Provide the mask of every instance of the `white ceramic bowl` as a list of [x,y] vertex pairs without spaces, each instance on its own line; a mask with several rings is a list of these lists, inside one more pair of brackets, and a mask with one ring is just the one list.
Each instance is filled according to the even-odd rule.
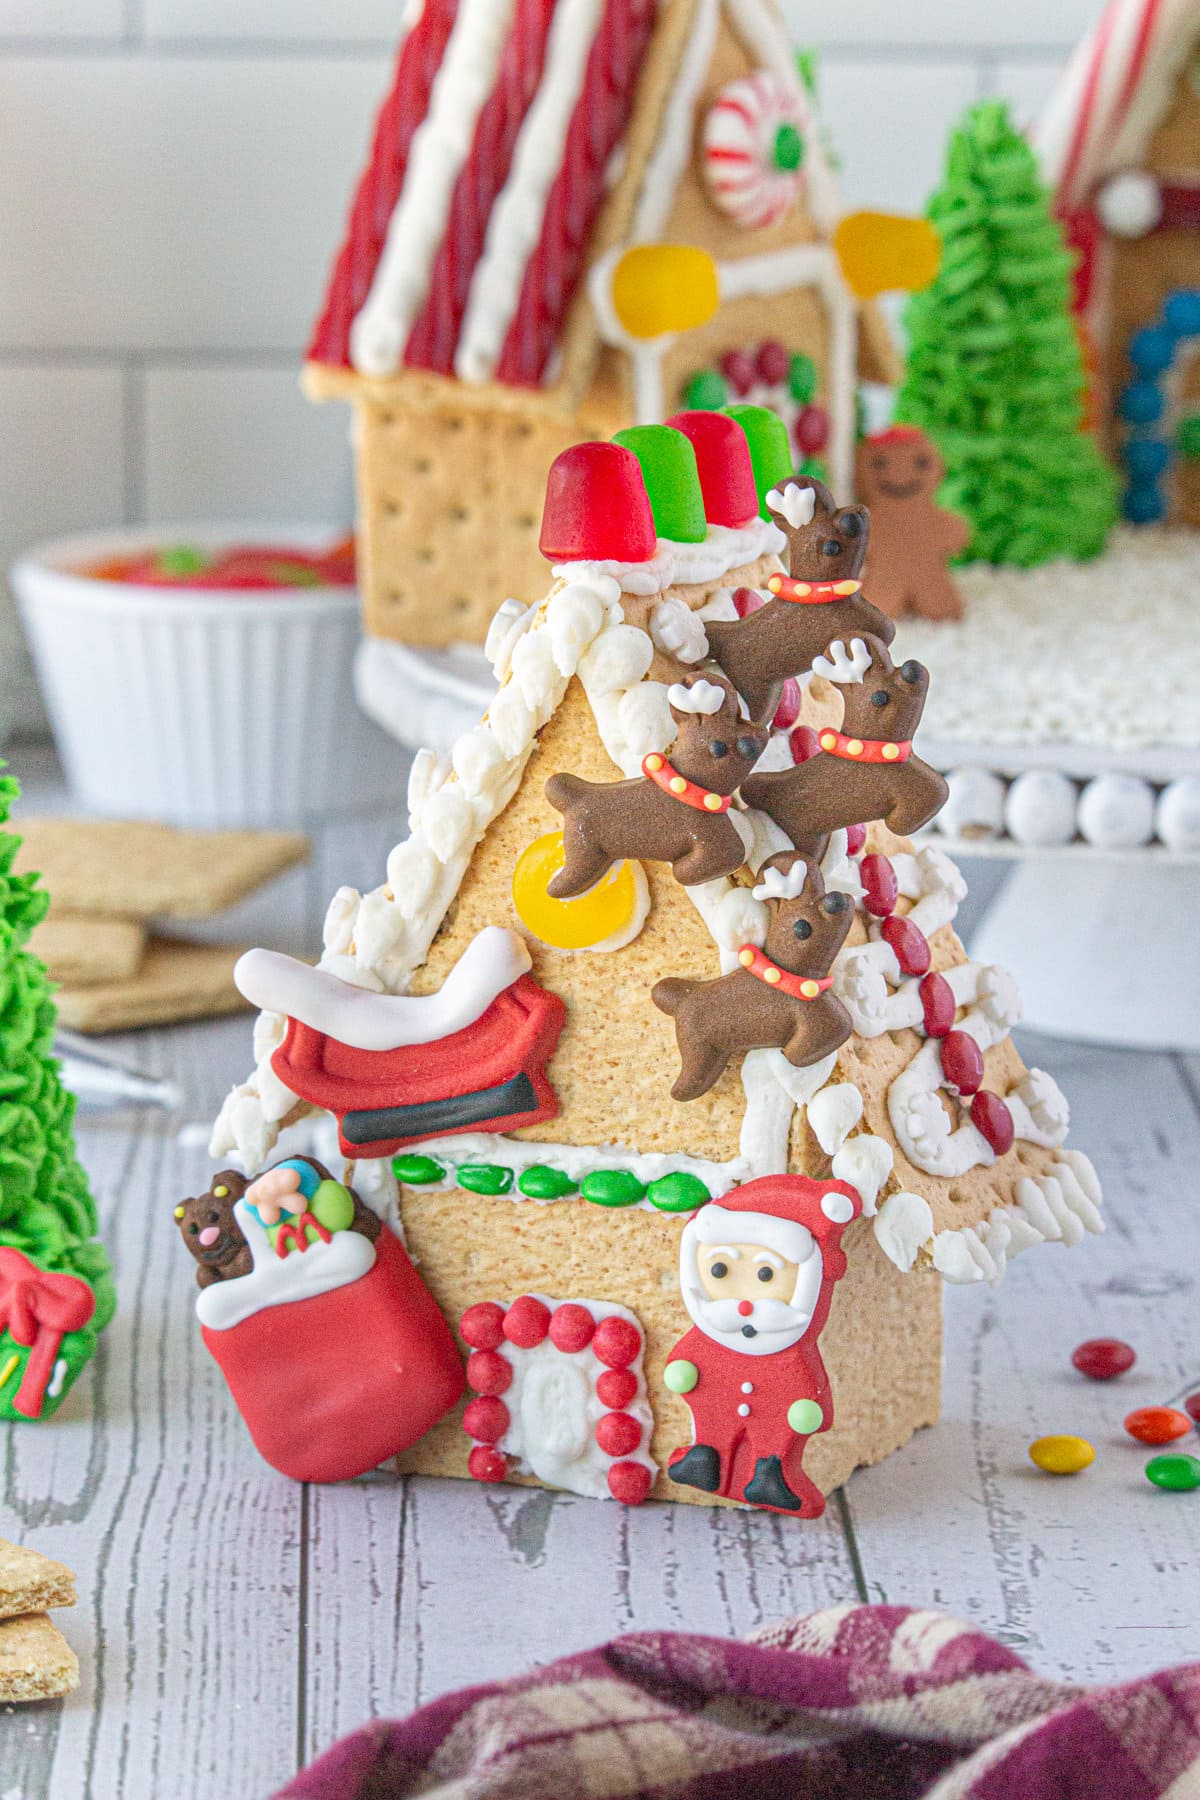
[[55,540],[25,553],[10,573],[72,797],[89,811],[124,817],[149,817],[187,826],[296,826],[330,813],[366,806],[403,790],[404,766],[396,745],[363,716],[353,695],[352,666],[359,633],[358,597],[353,589],[326,587],[258,591],[151,587],[89,578],[78,569],[106,557],[177,544],[212,550],[239,544],[266,543],[323,550],[337,535],[330,527],[233,522],[128,528]]

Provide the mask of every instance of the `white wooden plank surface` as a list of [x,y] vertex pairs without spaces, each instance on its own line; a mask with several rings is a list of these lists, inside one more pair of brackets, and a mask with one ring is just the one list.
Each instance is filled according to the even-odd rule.
[[[194,1328],[191,1270],[178,1245],[170,1207],[209,1173],[203,1150],[178,1143],[179,1120],[120,1116],[84,1123],[79,1136],[116,1263],[120,1310],[98,1359],[51,1428],[7,1427],[0,1492],[0,1533],[36,1544],[80,1571],[81,1605],[63,1621],[84,1667],[84,1690],[67,1702],[11,1711],[0,1729],[0,1795],[21,1800],[268,1793],[297,1766],[369,1716],[400,1712],[456,1685],[503,1675],[627,1629],[657,1627],[742,1633],[767,1620],[858,1595],[941,1605],[996,1631],[1044,1669],[1097,1680],[1200,1654],[1197,1579],[1188,1564],[1200,1499],[1152,1491],[1119,1422],[1130,1406],[1200,1386],[1200,1350],[1192,1326],[1200,1231],[1195,1175],[1200,1144],[1200,1063],[1040,1043],[1031,1047],[1072,1096],[1077,1142],[1094,1154],[1108,1191],[1109,1234],[1070,1253],[1048,1250],[1019,1259],[1000,1291],[951,1293],[945,1420],[877,1470],[858,1473],[818,1526],[654,1504],[629,1514],[566,1496],[379,1475],[340,1488],[297,1490],[258,1461]],[[210,1117],[226,1085],[246,1070],[245,1019],[129,1038],[121,1046],[182,1083],[190,1120]],[[302,901],[313,926],[338,882],[373,883],[404,815],[401,794],[391,817],[340,821],[321,832]],[[1037,1430],[1079,1429],[1097,1442],[1098,1464],[1079,1480],[1055,1483],[1029,1468],[1024,1449]],[[1082,1383],[1066,1361],[1076,1341],[1103,1330],[1126,1336],[1139,1348],[1139,1369],[1111,1390]],[[44,767],[33,766],[30,805],[55,800]]]

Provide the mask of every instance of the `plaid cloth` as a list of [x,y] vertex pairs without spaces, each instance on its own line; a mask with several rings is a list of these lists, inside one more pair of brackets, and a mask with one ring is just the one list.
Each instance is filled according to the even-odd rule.
[[403,1722],[375,1722],[340,1742],[282,1790],[279,1800],[395,1800],[418,1795],[440,1800],[797,1800],[954,1800],[1195,1800],[1200,1794],[1200,1663],[1115,1686],[1088,1688],[1042,1678],[996,1641],[941,1614],[901,1606],[836,1607],[764,1630],[747,1643],[667,1632],[634,1634],[520,1677],[465,1690],[425,1706]]

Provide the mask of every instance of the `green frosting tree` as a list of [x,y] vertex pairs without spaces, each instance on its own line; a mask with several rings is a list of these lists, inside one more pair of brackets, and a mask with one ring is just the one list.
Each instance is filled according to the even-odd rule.
[[4,828],[20,788],[12,777],[0,774],[0,1418],[47,1419],[57,1409],[114,1311],[115,1297],[107,1255],[96,1238],[97,1216],[85,1174],[76,1157],[72,1129],[75,1101],[62,1084],[52,1047],[56,1013],[46,967],[25,946],[50,904],[35,875],[12,872],[21,839]]
[[898,420],[924,427],[944,456],[947,472],[942,501],[968,518],[974,533],[963,558],[1030,566],[1056,557],[1089,558],[1101,552],[1116,515],[1116,479],[1083,423],[1084,369],[1070,307],[1071,259],[1029,146],[1013,127],[1003,102],[987,101],[970,108],[949,141],[945,180],[930,202],[927,215],[941,234],[942,264],[933,285],[911,298],[905,316],[910,348],[896,410]]

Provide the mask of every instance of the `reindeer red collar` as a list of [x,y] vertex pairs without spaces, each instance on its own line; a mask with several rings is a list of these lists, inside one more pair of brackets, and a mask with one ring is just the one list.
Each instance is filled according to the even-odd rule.
[[782,599],[808,605],[823,605],[861,593],[862,583],[857,580],[833,581],[808,581],[785,575],[772,575],[765,584],[772,594]]
[[840,730],[826,728],[819,733],[818,742],[820,749],[828,754],[859,762],[895,763],[907,761],[912,752],[912,740],[872,740],[849,736]]
[[651,753],[644,758],[642,765],[643,773],[674,798],[698,810],[711,813],[723,813],[729,810],[731,798],[704,788],[686,778],[660,753]]

